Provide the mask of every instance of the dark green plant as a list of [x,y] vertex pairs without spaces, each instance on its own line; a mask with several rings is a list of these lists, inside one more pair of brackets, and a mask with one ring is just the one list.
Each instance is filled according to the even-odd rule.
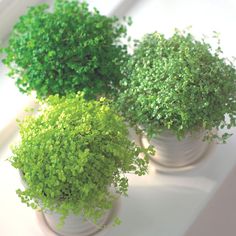
[[39,98],[44,98],[55,94],[64,95],[72,92],[83,91],[87,97],[95,97],[103,95],[111,95],[119,84],[119,81],[121,77],[120,66],[127,61],[127,48],[126,44],[121,42],[126,40],[126,25],[131,23],[130,19],[126,20],[126,23],[120,23],[116,17],[110,17],[101,15],[97,9],[89,10],[87,2],[79,2],[76,0],[55,0],[54,10],[50,12],[48,4],[42,4],[35,7],[31,7],[25,15],[20,17],[19,21],[14,27],[9,39],[8,46],[2,50],[6,56],[3,61],[10,69],[9,75],[16,79],[16,84],[22,93],[29,93],[35,90]]
[[[114,112],[106,100],[102,98],[98,101],[86,101],[81,93],[74,95],[66,95],[68,97],[50,96],[37,116],[33,115],[27,116],[23,121],[19,123],[21,139],[21,143],[13,148],[13,155],[10,160],[12,164],[15,168],[19,169],[27,186],[25,190],[16,190],[22,201],[33,208],[39,207],[43,210],[49,210],[62,214],[62,222],[68,214],[73,213],[78,215],[82,214],[86,218],[96,221],[103,215],[105,211],[111,208],[115,195],[109,191],[109,187],[113,186],[121,194],[126,195],[128,187],[128,180],[125,173],[133,173],[139,175],[144,175],[147,171],[148,157],[149,149],[144,149],[137,146],[128,139],[128,132],[122,118]],[[144,154],[144,158],[139,157],[140,152]]]
[[[212,134],[212,129],[229,128],[236,125],[236,71],[233,63],[223,57],[220,46],[216,49],[212,49],[210,45],[203,40],[197,40],[188,32],[184,32],[176,31],[171,38],[165,38],[163,35],[156,32],[145,36],[138,44],[135,49],[132,57],[124,69],[124,78],[121,82],[122,87],[118,102],[121,110],[129,121],[135,124],[142,125],[150,137],[167,129],[173,131],[178,138],[183,138],[189,132],[201,129],[207,130],[206,139],[217,138],[224,142],[229,135],[227,132],[221,136]],[[227,113],[229,119],[225,118]]]

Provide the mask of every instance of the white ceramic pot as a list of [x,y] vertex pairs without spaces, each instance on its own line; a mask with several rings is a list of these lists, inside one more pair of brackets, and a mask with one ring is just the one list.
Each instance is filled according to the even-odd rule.
[[[111,186],[110,190],[112,193],[116,195],[116,197],[113,203],[113,208],[109,210],[98,220],[97,224],[95,224],[89,220],[84,220],[82,216],[78,216],[73,214],[68,215],[65,220],[63,227],[59,227],[60,219],[60,214],[47,210],[42,211],[42,213],[44,217],[46,223],[49,228],[56,233],[61,236],[93,236],[100,232],[101,231],[111,226],[115,217],[117,216],[119,210],[120,204],[120,196],[116,193],[114,188],[112,187]],[[23,174],[20,170],[19,173],[21,178],[21,182],[25,189],[26,187],[27,189],[27,185],[23,178]]]
[[159,135],[155,138],[154,138],[149,141],[144,134],[141,139],[144,148],[152,144],[156,150],[155,155],[151,157],[151,160],[158,164],[168,167],[182,167],[187,166],[196,162],[202,158],[209,147],[209,143],[207,141],[203,142],[203,139],[206,132],[202,131],[196,132],[191,134],[187,134],[185,138],[179,141],[174,134],[169,131],[165,131]]
[[60,221],[60,215],[56,213],[52,212],[43,212],[44,217],[47,224],[51,230],[62,236],[89,236],[94,235],[104,229],[109,223],[110,219],[112,215],[112,210],[110,210],[99,220],[97,225],[88,220],[84,220],[81,216],[77,216],[72,214],[67,217],[63,226],[62,227],[58,227],[58,225]]

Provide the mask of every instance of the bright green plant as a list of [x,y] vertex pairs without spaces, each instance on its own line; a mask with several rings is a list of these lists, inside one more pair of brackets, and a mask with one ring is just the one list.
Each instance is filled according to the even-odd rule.
[[[121,110],[129,121],[135,124],[142,125],[150,137],[167,129],[173,131],[178,138],[183,138],[189,132],[201,129],[208,131],[205,138],[217,138],[224,142],[229,135],[227,132],[223,136],[213,135],[211,129],[230,128],[236,125],[236,71],[232,62],[223,58],[220,46],[215,50],[207,43],[203,40],[197,40],[188,32],[184,32],[176,31],[171,38],[165,38],[165,36],[156,32],[145,36],[138,44],[134,51],[133,55],[124,70],[124,78],[121,82],[122,87],[118,102]],[[225,118],[227,113],[229,118]]]
[[[12,164],[15,168],[19,169],[27,186],[25,190],[16,190],[22,201],[33,208],[39,207],[43,210],[49,210],[62,214],[62,220],[69,214],[73,213],[78,215],[82,214],[86,218],[96,221],[103,215],[105,211],[111,208],[115,196],[108,188],[114,186],[118,193],[126,195],[128,187],[128,180],[125,173],[133,173],[139,175],[144,175],[147,171],[148,157],[149,149],[144,149],[137,146],[128,139],[128,132],[122,118],[114,112],[106,100],[102,98],[98,101],[86,101],[81,93],[73,95],[66,95],[68,97],[50,96],[37,116],[33,115],[27,116],[24,120],[19,123],[21,139],[21,143],[13,148],[13,155],[10,160]],[[144,156],[143,158],[138,155],[142,153]]]
[[56,94],[63,95],[73,92],[83,91],[87,97],[97,97],[103,95],[111,95],[119,84],[121,76],[120,66],[128,60],[127,47],[125,43],[120,43],[126,41],[126,25],[131,23],[130,19],[123,23],[118,22],[118,18],[101,15],[97,9],[90,10],[86,2],[79,2],[76,0],[55,0],[54,10],[50,12],[48,4],[42,4],[35,7],[31,7],[25,15],[21,17],[15,26],[10,36],[8,46],[2,50],[6,56],[3,61],[10,69],[9,75],[16,79],[16,84],[22,93],[29,93],[35,90],[39,99]]

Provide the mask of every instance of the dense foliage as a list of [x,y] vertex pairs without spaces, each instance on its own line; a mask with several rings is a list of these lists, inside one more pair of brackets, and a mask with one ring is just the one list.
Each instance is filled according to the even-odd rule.
[[[184,137],[187,132],[191,132],[202,128],[208,131],[225,127],[229,128],[236,125],[236,71],[232,62],[223,58],[220,46],[216,49],[212,49],[210,45],[203,40],[197,40],[188,32],[183,32],[177,31],[169,38],[156,32],[145,36],[138,44],[134,51],[133,55],[124,70],[124,78],[121,82],[122,88],[118,102],[120,107],[126,118],[132,122],[143,126],[150,137],[167,129],[172,131],[180,138]],[[212,135],[209,131],[206,138],[218,138],[224,141],[229,136],[226,132],[223,136]],[[224,116],[228,113],[229,119]]]
[[55,94],[64,95],[71,92],[83,91],[87,97],[96,97],[113,93],[115,88],[119,85],[119,81],[121,77],[120,66],[127,61],[127,46],[123,43],[126,38],[126,24],[131,23],[129,19],[121,24],[116,17],[110,17],[102,15],[96,9],[90,10],[86,2],[79,2],[76,0],[55,0],[54,10],[50,12],[48,4],[42,4],[35,7],[31,7],[25,15],[20,17],[10,36],[8,46],[3,51],[6,56],[4,62],[10,69],[10,76],[15,78],[18,88],[25,93],[29,93],[35,90],[39,98],[44,98]]
[[[13,148],[13,155],[10,160],[15,168],[19,169],[28,187],[24,190],[16,190],[22,201],[33,208],[39,207],[44,210],[48,209],[61,214],[63,219],[70,213],[81,214],[86,218],[95,221],[101,217],[106,210],[111,208],[115,196],[108,188],[114,186],[118,193],[126,195],[128,186],[128,179],[124,174],[129,172],[139,175],[144,175],[147,171],[148,157],[149,150],[141,148],[137,146],[129,140],[127,136],[128,132],[122,118],[114,112],[106,100],[102,98],[98,101],[86,101],[81,93],[60,98],[58,95],[48,97],[47,102],[37,116],[33,115],[27,116],[24,120],[19,123],[20,128],[21,142]],[[144,158],[138,155],[143,152]]]

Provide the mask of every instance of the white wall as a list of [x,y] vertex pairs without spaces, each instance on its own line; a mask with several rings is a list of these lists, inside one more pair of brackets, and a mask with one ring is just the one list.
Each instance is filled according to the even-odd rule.
[[183,29],[192,24],[192,31],[195,36],[200,37],[204,34],[210,36],[211,36],[213,31],[219,32],[221,36],[222,46],[226,56],[236,56],[236,33],[235,29],[236,21],[236,0],[138,0],[131,10],[126,13],[133,17],[133,24],[129,32],[134,38],[141,38],[144,33],[149,33],[154,31],[158,31],[167,35],[172,34],[175,27]]

